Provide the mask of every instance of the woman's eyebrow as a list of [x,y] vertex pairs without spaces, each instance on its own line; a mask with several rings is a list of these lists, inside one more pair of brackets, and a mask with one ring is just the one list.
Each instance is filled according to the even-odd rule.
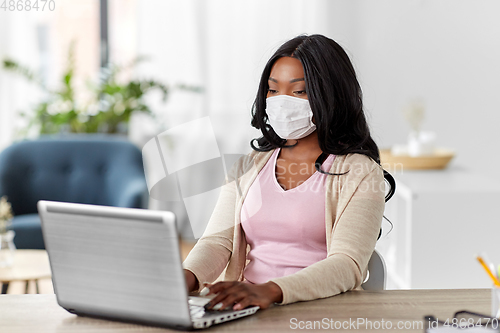
[[[305,79],[303,78],[295,78],[297,79],[293,79],[288,82],[291,83],[292,83],[300,81],[305,81]],[[275,79],[271,77],[269,77],[269,81],[271,81],[277,83],[278,83],[278,80]]]

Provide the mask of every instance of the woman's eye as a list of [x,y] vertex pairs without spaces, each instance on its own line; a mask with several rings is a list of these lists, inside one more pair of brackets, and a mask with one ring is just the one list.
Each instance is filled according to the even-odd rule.
[[277,90],[269,89],[268,90],[268,94],[273,94],[277,93]]
[[306,91],[304,90],[300,90],[298,91],[294,91],[294,94],[299,95],[305,95],[306,93]]

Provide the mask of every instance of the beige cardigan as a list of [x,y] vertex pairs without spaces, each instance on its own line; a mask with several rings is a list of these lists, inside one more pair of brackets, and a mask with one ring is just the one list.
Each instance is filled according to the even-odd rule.
[[[283,304],[327,297],[360,287],[366,272],[367,265],[374,248],[380,228],[385,204],[385,186],[382,167],[363,154],[350,154],[336,157],[330,170],[331,173],[348,173],[340,176],[328,176],[326,183],[325,220],[326,230],[327,258],[291,275],[272,279],[283,290]],[[240,213],[244,199],[252,183],[274,151],[267,152],[253,152],[238,161],[232,169],[221,191],[218,201],[204,233],[183,263],[184,268],[193,272],[199,282],[212,282],[218,279],[229,281],[242,280],[248,250],[245,236],[240,225]]]

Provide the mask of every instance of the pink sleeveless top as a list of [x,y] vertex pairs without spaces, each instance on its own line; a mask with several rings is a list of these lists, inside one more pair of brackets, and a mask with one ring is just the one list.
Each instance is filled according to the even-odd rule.
[[[247,258],[250,260],[244,271],[245,280],[252,283],[264,283],[274,278],[290,275],[327,257],[325,222],[325,183],[327,175],[321,173],[317,171],[301,184],[291,189],[286,191],[279,185],[275,175],[277,157],[280,150],[276,149],[249,189],[241,210],[241,225],[245,234],[247,242],[251,248]],[[322,170],[329,171],[335,156],[330,154],[322,166]]]

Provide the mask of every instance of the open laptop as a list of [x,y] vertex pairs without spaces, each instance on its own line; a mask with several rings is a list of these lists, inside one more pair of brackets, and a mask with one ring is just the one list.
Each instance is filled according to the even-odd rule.
[[150,325],[183,329],[204,328],[220,323],[255,313],[260,308],[252,307],[241,310],[205,311],[203,305],[210,299],[188,297],[182,265],[174,214],[169,212],[45,201],[38,201],[38,210],[42,223],[42,229],[45,245],[48,252],[52,273],[52,280],[59,305],[71,313],[79,315]]

